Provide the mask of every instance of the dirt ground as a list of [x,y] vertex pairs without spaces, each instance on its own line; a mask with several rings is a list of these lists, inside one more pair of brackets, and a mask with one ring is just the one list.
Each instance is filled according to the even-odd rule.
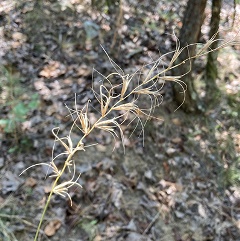
[[[216,103],[205,103],[206,109],[204,114],[186,114],[175,104],[170,83],[166,83],[161,91],[163,102],[154,112],[155,117],[148,121],[143,133],[140,126],[124,126],[124,149],[120,139],[114,140],[110,134],[100,131],[87,138],[88,148],[84,151],[79,151],[74,158],[77,173],[81,173],[79,181],[83,188],[72,187],[69,192],[73,203],[66,197],[54,196],[45,217],[40,234],[39,240],[98,241],[102,240],[153,241],[235,241],[240,240],[240,133],[239,108],[240,98],[240,46],[229,46],[220,51],[218,60],[219,68],[219,78],[217,82],[221,94]],[[54,1],[18,1],[2,0],[0,4],[0,59],[1,65],[0,94],[0,240],[28,241],[33,240],[39,220],[53,181],[46,166],[38,165],[18,176],[25,169],[32,165],[51,162],[54,139],[52,128],[59,127],[61,136],[68,136],[72,123],[67,107],[73,108],[76,100],[80,109],[90,100],[93,111],[91,118],[95,118],[94,110],[98,104],[92,91],[92,83],[101,81],[102,75],[106,75],[114,71],[105,50],[126,73],[132,73],[175,48],[174,30],[178,34],[186,1],[123,1],[120,8],[116,2],[109,7],[104,1],[64,0]],[[233,5],[227,1],[223,4],[221,25],[223,38],[231,38],[237,34],[240,17],[236,17],[235,27],[230,31],[234,12]],[[205,58],[196,60],[195,83],[202,98],[205,94],[203,81]],[[205,23],[203,27],[201,41],[206,41],[211,7],[207,6]],[[71,134],[74,141],[79,140],[79,133],[75,128]],[[58,144],[55,148],[55,154],[61,153]],[[240,8],[237,4],[236,16],[240,16]],[[59,159],[55,162],[61,167],[63,159]],[[163,67],[170,59],[165,57]]]

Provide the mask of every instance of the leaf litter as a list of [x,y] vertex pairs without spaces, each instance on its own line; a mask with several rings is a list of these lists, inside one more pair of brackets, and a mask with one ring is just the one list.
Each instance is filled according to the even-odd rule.
[[[221,165],[216,161],[220,158],[227,159],[225,165],[229,164],[230,155],[227,149],[230,122],[219,116],[221,124],[216,133],[208,133],[209,126],[206,126],[201,118],[187,116],[180,111],[173,114],[171,91],[168,85],[163,91],[165,99],[160,110],[156,110],[156,115],[163,116],[166,120],[162,123],[152,119],[146,126],[145,141],[142,149],[142,138],[135,135],[125,141],[127,147],[125,156],[121,148],[120,142],[116,141],[114,153],[109,142],[109,137],[100,132],[93,137],[89,137],[92,143],[100,143],[100,146],[93,146],[86,152],[79,154],[76,158],[76,170],[82,173],[79,182],[84,189],[70,188],[72,207],[64,197],[54,198],[42,235],[43,241],[48,239],[44,235],[51,236],[54,241],[64,236],[71,240],[202,240],[206,237],[210,240],[236,240],[239,236],[239,190],[237,186],[224,187]],[[12,155],[8,153],[7,148],[11,144],[5,140],[1,141],[4,164],[1,168],[1,199],[6,200],[10,192],[21,209],[20,214],[37,224],[39,205],[43,206],[51,183],[46,183],[45,175],[52,175],[45,168],[39,168],[19,178],[14,169],[20,162],[21,169],[51,157],[51,146],[54,139],[51,133],[52,128],[61,125],[64,137],[71,122],[66,118],[67,112],[64,105],[71,106],[74,102],[74,93],[76,93],[79,110],[90,98],[92,107],[95,107],[94,96],[91,91],[92,85],[92,70],[89,66],[97,66],[97,70],[105,72],[111,66],[98,43],[105,34],[104,44],[111,45],[108,35],[112,33],[107,14],[103,16],[96,11],[90,11],[90,6],[81,5],[79,0],[70,1],[70,5],[62,5],[60,15],[55,15],[59,8],[58,4],[44,6],[43,14],[46,18],[42,21],[43,27],[37,34],[35,29],[28,26],[32,19],[37,22],[40,17],[29,1],[16,8],[8,1],[4,0],[0,7],[1,15],[9,29],[6,30],[4,40],[5,44],[0,56],[4,63],[15,65],[31,89],[39,93],[41,103],[38,110],[28,118],[30,124],[25,127],[26,132],[34,142],[35,149],[28,153]],[[172,36],[165,36],[152,23],[159,19],[160,23],[171,31],[170,26],[181,25],[180,16],[173,14],[174,10],[183,9],[176,3],[165,1],[160,6],[154,0],[148,14],[143,3],[132,1],[137,8],[124,6],[126,24],[119,30],[119,44],[111,56],[120,54],[117,62],[121,65],[138,66],[151,62],[153,57],[171,48],[173,41]],[[227,90],[229,94],[236,94],[236,81],[228,80]],[[16,13],[12,17],[18,24],[7,25],[5,11]],[[34,230],[25,229],[25,240],[31,240]],[[78,14],[78,18],[83,18],[82,22],[75,19],[69,12],[73,8]],[[239,135],[232,131],[235,146],[239,147]],[[214,111],[218,117],[225,104]],[[144,27],[144,21],[150,21],[146,30]],[[163,15],[156,13],[157,4]],[[4,210],[12,214],[12,206]],[[55,25],[47,22],[52,17]],[[10,224],[15,227],[11,219],[6,219]],[[218,152],[217,149],[219,143],[223,146]],[[135,72],[135,69],[130,67],[128,71]],[[233,69],[234,76],[240,76]],[[97,80],[101,80],[102,76],[96,76]],[[131,128],[125,135],[131,134]],[[225,111],[223,115],[231,115]],[[129,16],[139,16],[137,19]],[[220,65],[225,61],[220,59]],[[64,219],[55,219],[60,216]],[[24,29],[24,23],[28,28]],[[22,13],[26,14],[24,19]]]

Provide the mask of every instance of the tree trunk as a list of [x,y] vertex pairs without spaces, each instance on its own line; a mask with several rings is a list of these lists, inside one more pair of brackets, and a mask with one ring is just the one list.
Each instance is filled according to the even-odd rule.
[[[218,51],[214,51],[210,53],[209,52],[208,56],[206,68],[206,76],[205,74],[206,80],[206,92],[207,96],[206,99],[209,100],[213,99],[214,93],[219,91],[216,84],[216,80],[218,76],[217,63]],[[218,32],[220,20],[220,16],[222,0],[212,0],[212,14],[211,18],[210,27],[209,38],[211,38]],[[210,47],[210,48],[215,49],[218,47],[218,41],[215,41]],[[217,34],[215,38],[217,39],[219,38],[219,34]]]
[[[183,25],[180,31],[180,35],[179,37],[181,47],[191,44],[197,43],[199,39],[201,28],[204,18],[204,12],[206,5],[207,0],[189,0],[187,6],[184,16]],[[191,65],[193,69],[193,62],[192,59],[190,64],[189,61],[173,70],[173,74],[177,76],[187,74],[181,79],[187,85],[187,89],[184,94],[180,85],[174,84],[173,90],[174,92],[174,97],[178,104],[182,104],[183,109],[187,112],[194,112],[202,109],[197,93],[194,88],[193,79],[191,73],[185,74],[189,71]],[[188,59],[190,56],[194,56],[196,53],[196,47],[197,46],[193,45],[184,50],[177,60],[176,64]],[[185,100],[183,104],[182,103],[185,97]]]

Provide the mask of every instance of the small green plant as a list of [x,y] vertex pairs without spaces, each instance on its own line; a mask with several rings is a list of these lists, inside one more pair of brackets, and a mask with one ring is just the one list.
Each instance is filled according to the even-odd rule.
[[7,106],[11,109],[10,110],[8,113],[8,118],[4,119],[0,119],[0,126],[2,126],[3,127],[5,132],[8,133],[13,133],[18,129],[19,125],[27,119],[27,115],[30,111],[35,110],[38,106],[38,95],[36,94],[32,94],[34,95],[30,96],[30,101],[27,103],[26,104],[22,102],[19,103],[17,99],[7,103],[6,106]]
[[83,220],[81,220],[81,222],[79,224],[80,227],[88,234],[89,240],[94,240],[94,238],[96,234],[96,225],[98,221],[94,219],[93,220],[89,220],[85,219]]
[[[88,147],[96,143],[87,145],[88,135],[94,135],[95,131],[104,131],[110,133],[114,139],[119,138],[122,140],[122,144],[124,149],[124,135],[122,127],[124,123],[130,126],[135,120],[136,124],[135,130],[139,124],[144,138],[144,128],[147,121],[151,118],[156,118],[151,115],[155,108],[161,104],[162,98],[160,91],[163,87],[166,81],[171,81],[180,85],[184,94],[186,90],[186,86],[181,80],[181,76],[171,76],[168,71],[180,66],[188,60],[175,65],[175,61],[186,47],[180,48],[178,40],[175,51],[170,52],[151,63],[144,66],[140,69],[133,73],[126,73],[110,58],[105,50],[104,51],[113,67],[114,71],[107,76],[101,75],[103,80],[99,83],[93,83],[93,90],[95,97],[99,104],[97,114],[95,110],[96,119],[92,122],[89,116],[91,110],[89,102],[80,110],[75,97],[75,106],[71,108],[67,107],[69,111],[69,115],[72,119],[72,125],[67,136],[60,137],[60,128],[56,127],[52,130],[55,140],[53,148],[53,154],[56,145],[59,145],[65,150],[53,157],[50,163],[41,163],[33,165],[24,170],[20,175],[27,170],[38,165],[45,165],[49,167],[54,175],[50,176],[54,179],[53,184],[45,205],[35,236],[34,241],[37,241],[38,237],[44,218],[52,197],[54,194],[69,198],[71,203],[72,201],[68,191],[73,186],[82,187],[78,182],[80,174],[76,174],[76,163],[73,155],[80,151],[86,151]],[[196,56],[189,57],[189,59],[197,58],[217,49],[208,49],[216,39],[212,38],[197,52]],[[79,140],[75,143],[71,137],[73,130],[79,130]],[[161,69],[166,55],[173,56],[165,69]],[[64,163],[61,167],[57,166],[56,160],[63,157],[65,158]],[[70,172],[71,177],[70,180],[62,180],[62,175]],[[218,49],[235,42],[232,40],[222,44]],[[189,71],[192,70],[190,65]]]
[[240,158],[238,158],[238,159],[231,167],[226,170],[226,182],[229,184],[231,184],[239,186],[240,182]]
[[5,107],[7,113],[4,117],[0,117],[0,128],[2,128],[5,133],[10,134],[15,134],[21,132],[21,124],[27,120],[27,116],[30,111],[37,109],[39,103],[38,94],[34,93],[26,96],[26,88],[21,87],[20,78],[18,75],[13,73],[13,71],[3,67],[1,71],[0,82],[0,104]]

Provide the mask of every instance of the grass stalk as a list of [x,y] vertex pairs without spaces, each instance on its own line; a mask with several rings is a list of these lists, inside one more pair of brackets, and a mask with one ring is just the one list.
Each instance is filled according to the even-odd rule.
[[[180,85],[184,94],[186,90],[186,85],[180,80],[186,73],[182,76],[172,76],[166,74],[171,70],[178,67],[192,59],[197,58],[231,44],[235,44],[234,40],[227,41],[215,49],[208,49],[212,42],[219,40],[210,39],[199,51],[195,56],[191,56],[180,63],[175,64],[175,61],[184,49],[188,48],[189,46],[182,48],[177,44],[175,51],[172,51],[167,54],[174,54],[169,64],[164,70],[160,71],[158,69],[166,55],[162,56],[157,60],[145,66],[131,75],[127,74],[110,58],[105,50],[104,51],[113,67],[116,72],[110,74],[106,77],[102,75],[104,79],[97,92],[93,89],[95,97],[99,103],[99,115],[95,123],[90,123],[88,115],[88,103],[80,110],[78,110],[75,96],[75,108],[71,109],[67,107],[73,122],[68,136],[61,138],[58,135],[59,128],[55,128],[51,131],[55,137],[55,141],[61,144],[65,151],[52,158],[51,164],[42,163],[31,166],[25,170],[38,165],[47,165],[52,169],[55,179],[43,210],[35,236],[34,241],[37,241],[45,215],[50,203],[51,199],[54,194],[69,198],[72,203],[68,190],[73,185],[81,186],[78,182],[79,175],[75,180],[75,166],[74,157],[75,153],[82,150],[85,152],[84,139],[96,129],[105,131],[111,134],[114,138],[120,138],[124,149],[122,124],[129,119],[129,122],[127,126],[137,119],[137,124],[134,131],[140,121],[141,132],[144,136],[144,127],[147,120],[152,117],[152,113],[155,107],[159,105],[162,101],[161,90],[165,81],[173,81]],[[81,131],[82,136],[74,148],[71,138],[71,132],[75,126]],[[149,106],[142,108],[138,102],[140,96],[147,96],[150,100]],[[67,155],[63,166],[60,171],[55,164],[55,160],[62,155]],[[144,79],[134,82],[134,78],[138,74],[142,75],[142,69],[151,66]],[[67,168],[70,173],[73,169],[73,174],[70,180],[62,182],[58,181],[66,171]],[[114,83],[109,78],[112,77],[119,77],[118,83]],[[143,116],[147,117],[145,123],[142,123],[141,118]],[[188,71],[191,72],[191,65]],[[53,150],[54,153],[54,145]]]
[[[54,192],[53,192],[55,187],[56,187],[57,184],[59,179],[64,172],[67,166],[67,160],[64,164],[63,168],[61,172],[61,175],[57,176],[54,182],[51,190],[48,196],[48,198],[45,205],[39,222],[35,236],[34,241],[37,241],[38,236],[41,229],[42,223],[44,219],[45,215],[51,200],[51,198]],[[71,158],[70,155],[68,159]]]

